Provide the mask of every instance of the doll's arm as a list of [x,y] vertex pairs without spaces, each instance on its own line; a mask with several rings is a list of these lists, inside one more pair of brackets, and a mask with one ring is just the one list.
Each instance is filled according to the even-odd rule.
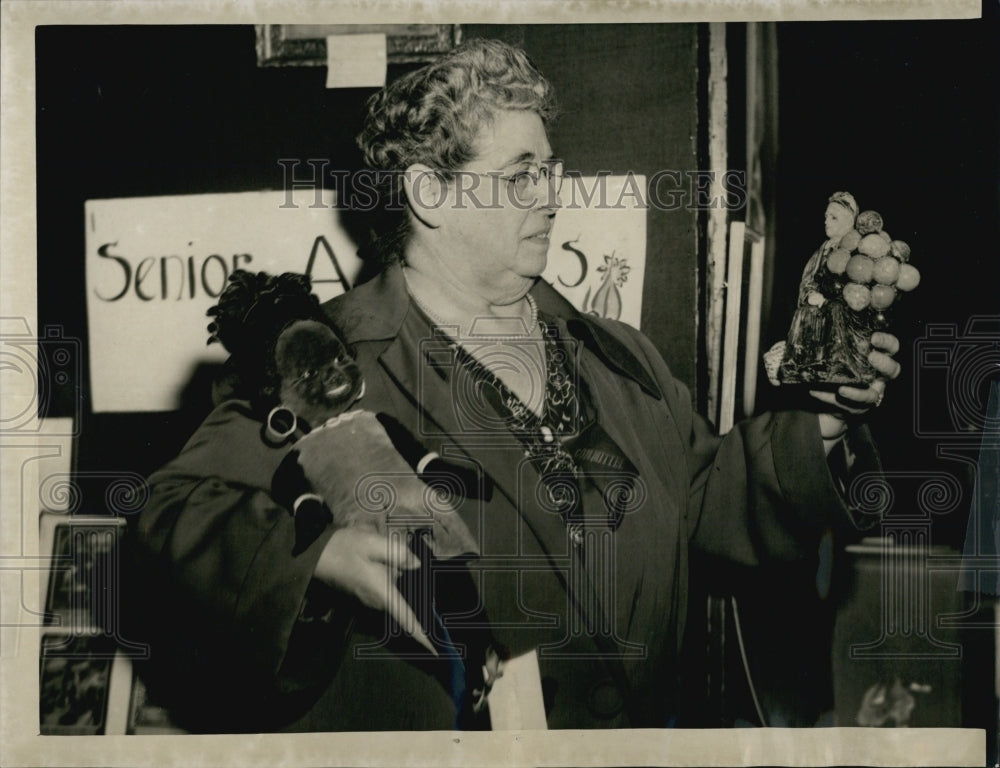
[[460,486],[462,495],[466,498],[489,501],[492,495],[492,482],[489,477],[470,468],[444,460],[437,453],[428,451],[400,421],[385,413],[379,412],[374,415],[382,425],[396,450],[424,482],[433,482],[435,477],[440,478],[446,477]]
[[295,524],[295,543],[292,550],[292,555],[297,556],[306,550],[334,520],[332,513],[321,496],[314,493],[299,462],[299,452],[293,448],[288,453],[275,472],[272,479],[272,497],[293,516]]

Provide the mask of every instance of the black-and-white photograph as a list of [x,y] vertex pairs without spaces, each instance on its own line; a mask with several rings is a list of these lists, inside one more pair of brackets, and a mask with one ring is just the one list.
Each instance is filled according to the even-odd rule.
[[[25,101],[35,186],[22,190],[36,261],[2,251],[35,290],[31,314],[4,299],[1,373],[29,396],[5,400],[0,429],[5,476],[21,482],[3,517],[21,546],[10,565],[49,573],[37,598],[20,582],[23,617],[3,629],[39,682],[39,760],[60,765],[45,744],[93,733],[68,764],[99,753],[100,738],[162,736],[188,750],[192,735],[285,734],[280,758],[294,766],[299,734],[366,734],[361,764],[398,764],[414,731],[438,735],[462,755],[416,748],[413,764],[649,765],[783,761],[823,764],[997,764],[1000,684],[1000,100],[1000,7],[990,2],[947,18],[668,20],[483,19],[457,12],[453,23],[331,14],[205,24],[42,16],[32,28],[33,75]],[[62,430],[74,457],[62,506],[38,499],[49,434]],[[87,615],[85,634],[64,627],[57,659],[44,623]],[[507,735],[543,746],[497,757]],[[96,514],[112,523],[107,539],[86,538]],[[49,531],[29,550],[42,516]]]

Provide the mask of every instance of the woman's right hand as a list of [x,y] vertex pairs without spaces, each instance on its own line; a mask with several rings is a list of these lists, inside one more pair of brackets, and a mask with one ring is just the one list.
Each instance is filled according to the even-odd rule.
[[314,576],[326,584],[354,596],[366,607],[389,613],[402,629],[435,655],[438,655],[413,611],[397,588],[396,583],[402,570],[412,570],[420,567],[420,560],[398,537],[386,537],[369,528],[346,527],[336,531],[326,544],[317,564]]

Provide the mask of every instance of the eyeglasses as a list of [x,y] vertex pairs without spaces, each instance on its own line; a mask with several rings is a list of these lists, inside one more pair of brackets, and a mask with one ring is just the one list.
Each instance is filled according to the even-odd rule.
[[554,159],[545,161],[538,165],[537,170],[527,169],[520,170],[510,175],[501,175],[495,172],[489,173],[482,173],[467,171],[462,172],[483,177],[500,179],[508,182],[518,201],[526,204],[535,202],[540,181],[553,186],[556,196],[560,192],[564,178],[564,164],[562,160]]

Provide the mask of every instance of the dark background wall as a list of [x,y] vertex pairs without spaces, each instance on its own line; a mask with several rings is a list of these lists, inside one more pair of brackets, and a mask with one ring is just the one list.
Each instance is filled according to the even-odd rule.
[[[636,173],[650,177],[659,170],[694,171],[700,167],[698,154],[699,98],[699,29],[692,25],[562,25],[521,27],[466,27],[470,36],[500,37],[524,48],[555,86],[561,115],[550,133],[555,152],[565,157],[569,167],[586,175]],[[698,251],[697,212],[686,207],[668,211],[651,207],[647,212],[647,259],[641,324],[681,380],[695,388]],[[670,185],[664,184],[662,200],[667,202]]]
[[82,380],[79,391],[57,391],[56,414],[69,412],[74,397],[82,399],[82,421],[77,456],[80,470],[151,470],[174,455],[208,408],[206,381],[191,387],[191,403],[178,413],[92,415],[88,397],[84,265],[83,202],[88,199],[282,188],[280,158],[345,158],[346,167],[356,164],[353,140],[366,91],[326,91],[322,68],[257,69],[253,27],[99,27],[39,27],[36,32],[39,324],[59,324],[83,341]]
[[[828,195],[837,190],[851,190],[863,208],[881,211],[889,233],[910,243],[923,279],[919,288],[892,308],[891,324],[901,341],[901,377],[891,384],[884,404],[869,416],[895,498],[890,515],[918,518],[930,509],[914,491],[927,478],[944,473],[959,481],[961,493],[950,513],[932,515],[930,543],[963,549],[972,496],[974,466],[941,453],[950,450],[968,459],[978,457],[979,432],[954,423],[950,435],[924,436],[917,433],[928,416],[940,428],[949,422],[949,408],[960,390],[973,410],[985,411],[989,380],[1000,377],[1000,257],[998,251],[1000,100],[997,3],[984,4],[985,20],[947,22],[778,24],[779,98],[777,167],[771,183],[776,193],[775,281],[771,311],[766,315],[764,347],[786,335],[804,263],[823,240],[823,215]],[[816,562],[768,571],[739,583],[743,635],[758,696],[771,724],[811,725],[836,705],[840,725],[854,725],[849,690],[871,685],[872,663],[847,660],[846,644],[874,640],[877,618],[887,605],[878,565],[868,582],[860,578],[860,560],[837,547],[832,557],[830,591],[822,593]],[[936,684],[934,702],[919,702],[912,725],[957,722],[986,730],[990,765],[996,761],[998,713],[991,683],[993,670],[992,616],[976,614],[984,629],[966,628],[961,636],[963,660],[921,659],[904,671],[904,661],[887,661],[881,671],[926,678],[939,673],[948,684]],[[936,579],[930,612],[931,635],[940,636],[937,613],[956,609],[965,595],[955,592],[955,573],[925,571]],[[729,669],[725,694],[730,705],[744,697],[744,718],[757,723],[755,708],[748,705],[741,663]],[[965,324],[974,316],[992,317],[992,335],[970,343]],[[923,364],[919,351],[930,346],[954,364],[950,370]],[[928,340],[927,333],[934,325],[952,325],[956,336]],[[974,376],[958,377],[960,355]]]
[[[920,437],[917,428],[927,414],[944,415],[956,391],[948,389],[943,371],[922,365],[917,351],[926,341],[929,325],[954,324],[957,329],[956,341],[943,344],[953,360],[963,350],[967,319],[976,316],[992,317],[992,336],[978,341],[974,355],[982,364],[967,367],[982,374],[962,382],[970,406],[985,412],[991,364],[994,378],[1000,375],[1000,258],[998,251],[1000,196],[1000,61],[996,45],[1000,30],[996,3],[984,5],[985,19],[964,21],[779,24],[780,111],[777,192],[778,237],[773,310],[766,328],[767,342],[785,335],[803,266],[823,238],[823,215],[827,198],[834,190],[851,190],[862,208],[881,211],[890,234],[912,244],[912,261],[922,272],[921,286],[892,309],[891,322],[903,345],[898,357],[904,370],[871,420],[887,467],[893,471],[949,471],[971,486],[970,467],[938,457],[939,448],[956,439]],[[963,502],[955,513],[934,519],[934,542],[962,545],[969,503]]]
[[[42,324],[58,324],[83,341],[83,371],[87,371],[84,281],[84,200],[98,198],[240,191],[283,187],[281,158],[329,158],[331,168],[357,168],[361,162],[353,143],[370,89],[326,90],[324,67],[257,68],[252,27],[39,27],[37,33],[39,317]],[[465,25],[463,37],[500,37],[524,47],[556,87],[562,115],[551,131],[552,143],[571,169],[585,173],[652,173],[659,169],[697,169],[697,25],[522,26]],[[683,380],[695,386],[697,241],[694,211],[649,211],[643,326]],[[179,413],[91,415],[85,379],[56,392],[52,415],[70,413],[72,398],[83,397],[83,422],[77,459],[81,469],[150,471],[175,453],[208,408],[206,382],[193,382],[190,405]],[[413,65],[390,66],[390,79]]]

